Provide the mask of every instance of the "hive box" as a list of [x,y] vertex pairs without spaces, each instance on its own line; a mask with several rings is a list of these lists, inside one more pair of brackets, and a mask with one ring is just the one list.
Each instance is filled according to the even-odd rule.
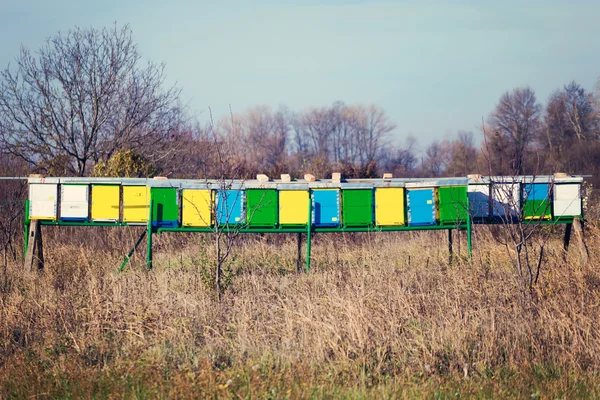
[[247,212],[248,224],[251,227],[275,227],[278,219],[278,199],[277,190],[273,189],[248,189],[246,192]]
[[234,224],[239,224],[245,222],[245,192],[242,190],[217,190],[216,207],[216,219],[221,225]]
[[447,187],[438,187],[438,202],[440,221],[443,224],[458,224],[463,223],[467,220],[469,209],[469,205],[467,197],[467,186],[451,186]]
[[468,199],[470,207],[470,212],[472,217],[477,218],[485,218],[489,217],[490,213],[491,202],[490,193],[490,188],[489,184],[470,184],[468,187]]
[[123,186],[123,220],[124,222],[136,224],[147,223],[149,214],[150,187],[145,186]]
[[178,192],[176,188],[170,187],[151,187],[152,205],[152,212],[153,218],[152,225],[155,227],[177,227],[179,223],[179,211]]
[[560,184],[556,183],[554,187],[554,192],[553,213],[555,217],[566,216],[580,216],[582,213],[580,188],[580,184]]
[[407,198],[408,220],[410,226],[421,226],[436,225],[436,212],[434,192],[434,188],[425,188],[423,189],[407,189]]
[[188,227],[208,227],[212,226],[213,216],[213,209],[212,205],[214,200],[214,196],[212,191],[207,189],[184,189],[182,192],[182,225]]
[[342,213],[343,225],[351,227],[368,226],[373,224],[373,189],[342,189]]
[[120,186],[116,185],[92,185],[91,206],[91,220],[100,222],[105,221],[119,221],[120,205]]
[[394,188],[396,187],[384,188],[379,187],[375,189],[375,210],[376,224],[380,226],[396,226],[405,224],[404,195],[404,188]]
[[308,225],[309,205],[309,196],[308,191],[302,190],[279,190],[279,221],[280,225]]
[[66,221],[87,221],[89,212],[89,200],[88,202],[89,189],[88,185],[64,184],[61,187],[60,216],[60,219]]
[[318,227],[331,227],[340,225],[340,191],[337,189],[317,189],[312,192],[312,223]]
[[494,217],[502,219],[511,219],[518,216],[520,211],[520,183],[513,181],[494,181],[491,186],[492,188],[492,212]]
[[547,183],[529,183],[524,185],[523,186],[523,191],[522,195],[523,203],[523,215],[525,219],[551,219],[551,209],[549,199],[551,186]]
[[57,215],[57,204],[58,184],[52,184],[42,183],[38,184],[31,183],[29,186],[29,197],[30,203],[29,216],[31,219],[46,220],[55,220]]

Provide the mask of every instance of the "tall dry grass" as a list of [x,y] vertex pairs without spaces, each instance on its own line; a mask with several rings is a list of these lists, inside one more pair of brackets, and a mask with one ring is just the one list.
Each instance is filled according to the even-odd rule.
[[204,235],[163,235],[157,239],[154,270],[145,272],[141,255],[121,275],[116,272],[127,244],[134,241],[136,231],[107,232],[104,245],[83,243],[80,237],[65,238],[65,231],[48,231],[46,239],[46,269],[43,274],[25,272],[20,265],[12,265],[0,275],[0,397],[92,397],[207,397],[401,397],[476,394],[485,396],[598,395],[598,373],[600,369],[600,279],[597,229],[588,232],[589,262],[583,266],[575,245],[564,263],[560,236],[551,240],[539,283],[532,292],[524,291],[505,248],[495,242],[487,230],[477,230],[474,260],[468,261],[464,236],[460,242],[461,255],[449,266],[445,232],[316,235],[313,245],[313,270],[308,274],[296,274],[296,243],[292,236],[245,238],[231,261],[232,279],[220,304],[206,284],[206,262],[213,254]]

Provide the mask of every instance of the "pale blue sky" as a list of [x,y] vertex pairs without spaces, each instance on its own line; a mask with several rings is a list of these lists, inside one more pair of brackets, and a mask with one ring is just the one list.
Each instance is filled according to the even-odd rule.
[[395,135],[400,142],[408,134],[416,135],[422,147],[434,139],[442,139],[459,130],[476,130],[482,117],[486,117],[502,93],[522,85],[530,85],[544,104],[552,91],[574,79],[590,90],[600,75],[600,1],[418,1],[352,1],[334,0],[276,1],[108,0],[93,2],[66,0],[4,0],[0,17],[0,65],[3,69],[18,53],[21,43],[36,50],[47,36],[76,25],[99,27],[113,23],[130,24],[143,56],[149,60],[166,63],[168,79],[182,87],[184,100],[205,120],[210,105],[215,116],[227,115],[230,103],[235,113],[254,105],[268,104],[274,107],[284,104],[297,111],[305,107],[327,105],[337,100],[349,103],[376,104],[384,108],[398,126]]

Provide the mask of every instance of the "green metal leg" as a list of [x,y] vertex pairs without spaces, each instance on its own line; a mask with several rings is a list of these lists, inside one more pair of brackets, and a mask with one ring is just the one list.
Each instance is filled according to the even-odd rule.
[[29,212],[29,200],[25,200],[24,219],[24,257],[26,256],[28,248],[29,242],[29,231],[30,227]]
[[134,245],[134,246],[130,251],[125,257],[124,261],[120,267],[118,273],[122,272],[125,268],[132,256],[144,237],[146,235],[147,231],[143,231],[139,238]]
[[146,266],[147,270],[152,269],[152,236],[153,232],[152,221],[153,217],[152,213],[153,207],[153,203],[152,198],[149,203],[149,211],[147,225],[147,243]]

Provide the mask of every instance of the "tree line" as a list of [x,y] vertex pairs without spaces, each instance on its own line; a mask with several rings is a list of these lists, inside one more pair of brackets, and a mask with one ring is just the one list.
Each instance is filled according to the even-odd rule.
[[10,174],[38,172],[50,175],[83,176],[97,174],[122,174],[130,176],[160,175],[192,178],[215,177],[250,178],[260,172],[275,177],[285,172],[297,177],[309,172],[318,177],[327,177],[333,172],[341,172],[346,177],[376,177],[387,171],[397,177],[440,176],[462,176],[473,173],[490,174],[536,174],[560,172],[600,175],[600,83],[589,90],[573,81],[556,90],[543,106],[531,87],[518,87],[501,95],[495,108],[471,131],[462,131],[449,138],[437,140],[421,149],[414,136],[402,136],[402,126],[393,121],[384,110],[376,105],[348,104],[341,102],[294,111],[284,106],[274,109],[267,106],[258,106],[214,120],[210,110],[200,113],[204,123],[192,115],[198,112],[182,105],[180,87],[166,85],[164,64],[144,63],[129,26],[115,25],[101,29],[79,28],[53,35],[37,53],[22,47],[13,64],[0,72],[0,163],[4,172]]

